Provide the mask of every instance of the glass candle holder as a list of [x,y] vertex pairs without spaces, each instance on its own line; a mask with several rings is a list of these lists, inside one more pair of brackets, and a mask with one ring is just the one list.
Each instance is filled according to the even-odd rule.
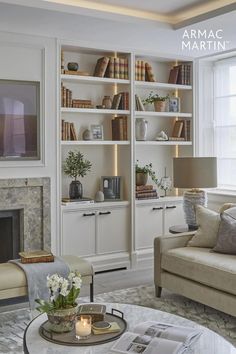
[[92,322],[92,317],[89,315],[82,315],[84,316],[80,316],[75,325],[75,331],[77,340],[78,339],[84,339],[88,338],[91,334]]

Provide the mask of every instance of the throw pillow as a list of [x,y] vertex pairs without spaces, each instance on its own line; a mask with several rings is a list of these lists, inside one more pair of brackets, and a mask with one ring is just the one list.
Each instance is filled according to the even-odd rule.
[[224,213],[230,216],[235,219],[236,219],[236,207],[232,207],[228,209],[224,212]]
[[220,207],[219,212],[220,214],[224,212],[226,210],[227,210],[236,206],[236,204],[232,203],[226,203],[224,204]]
[[216,212],[199,205],[196,205],[195,209],[196,213],[196,219],[198,227],[198,229],[195,234],[192,238],[188,243],[187,246],[196,247],[201,247],[212,248],[216,245],[219,226],[220,220],[220,215]]
[[[214,252],[229,254],[235,254],[236,256],[236,219],[225,212],[225,213],[221,214],[221,220],[218,233],[218,237],[216,245],[213,249]],[[232,208],[232,209],[236,209],[236,208]]]

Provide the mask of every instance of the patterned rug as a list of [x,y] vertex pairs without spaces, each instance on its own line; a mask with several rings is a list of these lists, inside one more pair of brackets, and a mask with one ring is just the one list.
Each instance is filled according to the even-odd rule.
[[[175,314],[196,322],[220,334],[236,346],[236,318],[225,314],[180,296],[167,292],[163,292],[162,298],[159,299],[154,296],[154,287],[149,286],[149,287],[142,286],[140,287],[120,290],[95,296],[95,302],[112,302],[136,304]],[[30,314],[28,309],[20,309],[16,310],[0,313],[0,353],[6,353],[10,354],[23,353],[22,348],[22,341],[24,330],[30,320]],[[89,299],[84,297],[80,300],[84,302],[89,301]]]

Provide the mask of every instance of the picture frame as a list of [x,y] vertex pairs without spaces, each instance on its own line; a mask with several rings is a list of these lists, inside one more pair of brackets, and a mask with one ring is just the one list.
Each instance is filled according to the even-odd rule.
[[122,177],[120,176],[102,176],[101,179],[101,190],[103,191],[104,195],[104,200],[122,200]]
[[169,98],[169,112],[180,112],[180,98],[178,97],[171,97],[173,98]]
[[103,129],[103,125],[95,124],[97,125],[92,125],[90,126],[92,138],[92,140],[104,140]]

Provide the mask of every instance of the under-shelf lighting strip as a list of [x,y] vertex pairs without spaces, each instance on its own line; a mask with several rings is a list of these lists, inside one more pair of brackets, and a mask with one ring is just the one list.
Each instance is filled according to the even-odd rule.
[[[175,157],[179,157],[179,146],[177,145],[175,145]],[[175,96],[178,97],[178,89],[176,89],[175,92]],[[176,188],[175,191],[175,195],[178,196],[178,188]],[[178,61],[177,62],[176,60],[175,65],[178,65]],[[176,117],[176,120],[178,120],[178,117]]]
[[[114,146],[113,152],[114,154],[114,175],[117,176],[118,174],[118,148],[116,143]],[[114,85],[114,95],[118,93],[118,90],[116,82]],[[117,53],[115,51],[115,57],[117,57]]]

